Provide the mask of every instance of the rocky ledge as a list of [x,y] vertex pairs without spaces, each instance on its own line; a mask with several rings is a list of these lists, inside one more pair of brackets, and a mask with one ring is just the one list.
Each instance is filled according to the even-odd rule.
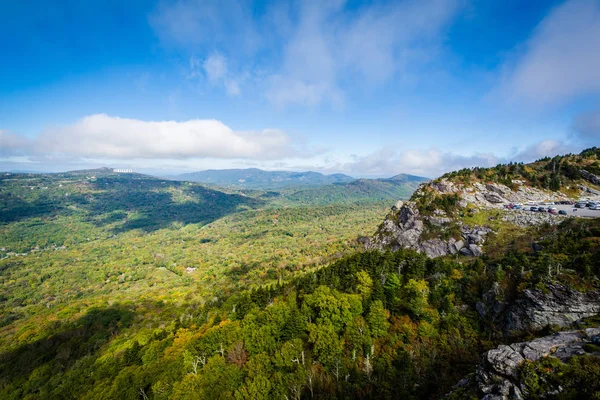
[[485,240],[485,236],[492,231],[489,227],[460,225],[460,235],[458,239],[452,238],[445,240],[438,238],[423,240],[422,237],[426,223],[443,229],[454,220],[446,217],[444,213],[438,210],[433,216],[422,216],[414,202],[406,202],[398,201],[384,221],[373,238],[366,245],[367,249],[389,249],[393,251],[403,248],[409,248],[424,253],[430,257],[436,257],[458,253],[469,256],[478,256],[482,254],[481,246]]
[[579,331],[567,331],[529,341],[507,345],[501,345],[496,348],[485,353],[474,375],[462,380],[454,389],[458,390],[463,387],[476,392],[478,398],[486,400],[498,400],[521,399],[525,397],[527,389],[519,376],[519,368],[525,361],[536,361],[544,357],[555,357],[564,362],[574,356],[584,354],[583,346],[587,343],[600,343],[600,328],[590,328]]
[[[497,183],[485,183],[476,182],[471,185],[457,184],[446,179],[442,179],[427,184],[433,189],[442,194],[450,194],[459,193],[465,203],[470,203],[477,206],[490,207],[494,207],[498,208],[509,203],[543,202],[551,199],[558,200],[567,200],[568,196],[560,192],[554,192],[533,188],[524,184],[520,180],[513,181],[516,191],[505,185]],[[418,196],[419,190],[416,193]]]
[[546,223],[552,225],[557,225],[559,224],[569,217],[566,216],[548,213],[543,213],[520,210],[512,210],[506,213],[502,218],[503,221],[522,227],[527,227]]
[[580,319],[600,314],[600,290],[598,289],[581,292],[559,283],[546,283],[544,289],[526,289],[511,304],[496,299],[501,296],[496,285],[490,290],[484,294],[482,301],[476,304],[476,309],[482,318],[490,317],[497,326],[501,326],[505,333],[510,334],[516,331],[536,331],[550,325],[562,327],[568,327]]

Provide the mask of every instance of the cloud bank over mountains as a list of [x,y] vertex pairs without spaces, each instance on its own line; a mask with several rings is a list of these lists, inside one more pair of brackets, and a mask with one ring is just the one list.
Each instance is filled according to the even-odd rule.
[[287,134],[279,130],[269,129],[258,131],[235,131],[220,121],[214,120],[164,121],[146,121],[108,116],[103,113],[85,117],[70,126],[48,129],[32,141],[4,132],[0,132],[4,153],[24,155],[60,155],[76,157],[119,159],[163,159],[214,158],[267,160],[276,159],[297,155],[297,151],[292,148],[290,139]]

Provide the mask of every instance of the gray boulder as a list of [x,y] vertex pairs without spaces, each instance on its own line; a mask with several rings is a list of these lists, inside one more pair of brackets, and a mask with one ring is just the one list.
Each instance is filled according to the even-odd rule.
[[472,244],[470,244],[469,247],[470,252],[475,256],[478,257],[482,255],[483,253],[481,249],[478,245]]
[[538,330],[550,325],[566,327],[583,318],[592,316],[600,313],[600,290],[594,290],[586,292],[580,292],[557,283],[546,284],[546,290],[534,289],[526,289],[519,298],[506,308],[501,322],[505,332],[532,330]]
[[459,250],[460,254],[466,256],[472,256],[474,255],[471,250],[467,247],[464,247]]
[[544,357],[555,357],[564,362],[574,356],[584,354],[583,345],[591,342],[595,334],[600,332],[600,328],[591,328],[584,331],[566,331],[524,342],[507,345],[500,345],[496,348],[488,351],[483,355],[474,375],[460,381],[454,388],[470,388],[479,399],[517,400],[525,398],[524,393],[526,387],[522,381],[519,372],[521,365],[527,361],[536,361]]
[[483,196],[488,202],[497,204],[506,202],[506,201],[503,197],[496,193],[490,192],[486,193],[484,193]]

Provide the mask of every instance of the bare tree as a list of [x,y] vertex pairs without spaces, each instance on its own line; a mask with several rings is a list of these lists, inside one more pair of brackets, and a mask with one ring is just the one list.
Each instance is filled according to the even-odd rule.
[[234,347],[228,352],[227,358],[229,362],[241,367],[245,364],[248,358],[248,354],[244,347],[244,343],[240,341],[235,343]]

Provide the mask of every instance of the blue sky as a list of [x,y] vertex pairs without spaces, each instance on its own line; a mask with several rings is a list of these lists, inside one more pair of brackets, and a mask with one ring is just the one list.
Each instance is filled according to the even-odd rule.
[[433,176],[458,168],[516,160],[529,161],[547,155],[577,151],[600,143],[600,0],[542,1],[425,0],[389,1],[237,1],[233,0],[125,1],[4,1],[0,4],[0,170],[55,171],[102,166],[125,167],[141,172],[170,173],[213,168],[263,168],[347,173],[356,176],[389,176],[402,172]]

